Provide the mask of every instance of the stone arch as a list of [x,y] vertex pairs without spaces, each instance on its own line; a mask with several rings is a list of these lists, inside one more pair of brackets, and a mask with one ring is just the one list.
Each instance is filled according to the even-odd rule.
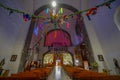
[[[28,32],[26,38],[24,47],[22,52],[21,59],[21,63],[19,67],[19,71],[20,71],[24,68],[26,59],[26,57],[25,57],[28,53],[29,48],[31,41],[34,28],[36,20],[35,22],[35,20],[31,20],[29,30],[28,28]],[[58,3],[58,6],[65,8],[75,13],[75,12],[79,11],[77,9],[70,5],[66,4],[62,4]],[[34,13],[35,16],[36,14],[36,16],[40,14],[38,13],[40,13],[48,7],[50,7],[50,4],[47,4],[37,9]]]
[[[33,20],[32,19],[29,30],[28,31],[27,37],[25,42],[24,51],[27,51],[30,45],[30,44],[32,37],[33,32],[35,23],[37,21]],[[63,7],[64,8],[65,8],[72,11],[73,12],[77,12],[78,10],[72,6],[71,6],[67,4],[61,4],[59,3],[58,5]],[[50,4],[47,4],[37,9],[34,13],[34,15],[39,15],[39,13],[40,13],[48,7],[50,7]]]

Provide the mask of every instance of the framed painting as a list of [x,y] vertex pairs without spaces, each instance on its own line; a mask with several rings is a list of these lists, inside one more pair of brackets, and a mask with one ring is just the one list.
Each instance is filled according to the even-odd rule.
[[17,55],[12,55],[10,61],[16,61],[17,57]]
[[98,55],[99,62],[100,61],[104,61],[103,55]]

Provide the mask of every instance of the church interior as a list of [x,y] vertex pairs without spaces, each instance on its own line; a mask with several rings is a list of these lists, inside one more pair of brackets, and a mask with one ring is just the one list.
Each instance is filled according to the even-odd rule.
[[0,0],[0,58],[0,80],[24,80],[28,79],[29,80],[102,80],[120,80],[120,22],[120,0]]

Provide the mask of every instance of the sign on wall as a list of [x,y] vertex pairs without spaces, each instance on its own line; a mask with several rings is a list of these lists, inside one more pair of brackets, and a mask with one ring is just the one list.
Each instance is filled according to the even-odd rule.
[[10,61],[16,61],[17,57],[17,55],[12,55]]
[[99,62],[100,61],[104,61],[103,55],[98,55]]

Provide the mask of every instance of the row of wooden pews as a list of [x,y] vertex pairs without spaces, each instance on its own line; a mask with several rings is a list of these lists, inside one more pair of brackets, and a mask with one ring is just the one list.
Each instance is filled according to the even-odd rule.
[[71,79],[76,80],[120,80],[120,76],[112,76],[108,75],[105,73],[99,73],[95,71],[87,70],[82,69],[84,68],[77,67],[65,66],[63,67],[64,69],[71,78]]
[[41,68],[37,68],[29,71],[22,72],[15,74],[11,74],[11,77],[0,77],[0,80],[46,80],[47,77],[50,73],[52,69],[52,67],[45,67]]

